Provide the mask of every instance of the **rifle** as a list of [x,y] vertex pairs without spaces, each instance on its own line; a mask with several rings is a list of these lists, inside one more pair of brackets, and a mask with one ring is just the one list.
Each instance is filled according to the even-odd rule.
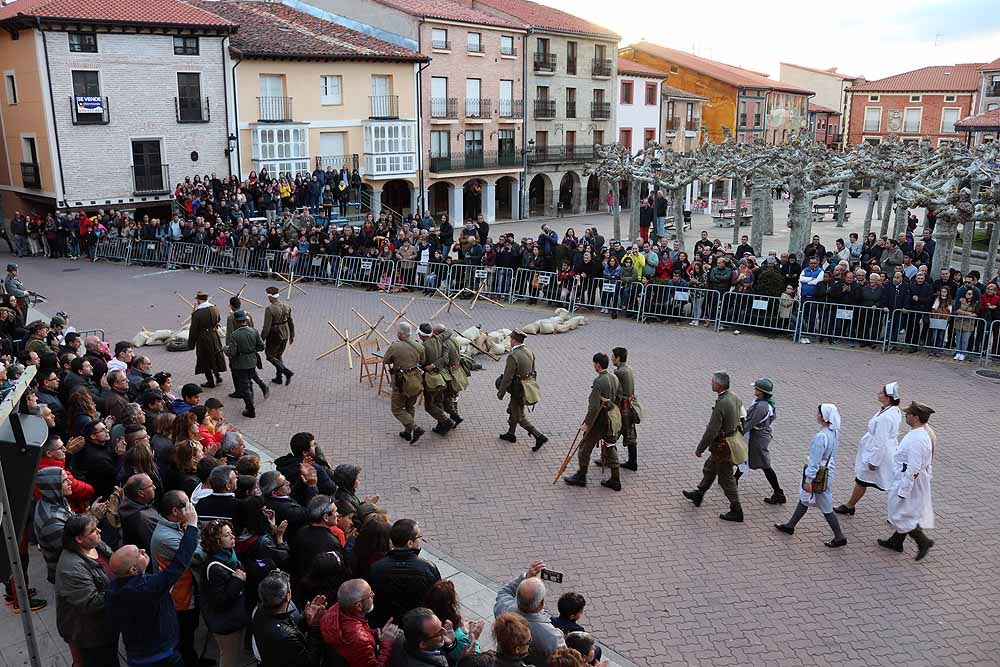
[[556,484],[565,471],[578,447],[577,443],[581,434],[584,430],[584,425],[581,425],[576,434],[572,442],[568,452],[557,472],[552,484]]

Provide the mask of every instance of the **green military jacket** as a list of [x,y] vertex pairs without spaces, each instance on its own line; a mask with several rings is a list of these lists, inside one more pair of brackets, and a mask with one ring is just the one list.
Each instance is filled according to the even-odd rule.
[[625,363],[615,368],[614,374],[618,381],[620,386],[620,396],[618,400],[619,403],[626,400],[633,398],[635,394],[634,372],[632,368]]
[[713,408],[709,422],[697,448],[697,452],[701,453],[723,438],[732,434],[740,428],[740,423],[742,403],[738,397],[729,390],[727,390],[719,394]]
[[616,376],[608,371],[603,371],[597,375],[592,384],[591,391],[588,401],[588,410],[584,422],[589,426],[593,426],[602,411],[617,403],[620,391],[620,385]]
[[292,316],[291,308],[288,304],[280,302],[272,302],[266,307],[261,334],[265,341],[271,338],[293,342],[295,335],[294,322]]
[[[233,331],[235,331],[237,327],[235,322],[234,313],[231,311],[227,318],[226,327],[226,335],[227,339],[232,335]],[[249,326],[253,327],[254,325],[253,319],[251,315],[247,312],[247,322]]]
[[515,378],[523,379],[534,375],[535,371],[535,359],[533,353],[521,344],[511,351],[506,361],[505,369],[498,388],[498,392],[501,398],[505,393],[509,392],[511,384]]
[[247,324],[236,329],[227,337],[226,354],[231,360],[230,366],[232,370],[247,370],[257,368],[258,364],[258,357],[257,353],[265,349],[265,344],[257,330]]

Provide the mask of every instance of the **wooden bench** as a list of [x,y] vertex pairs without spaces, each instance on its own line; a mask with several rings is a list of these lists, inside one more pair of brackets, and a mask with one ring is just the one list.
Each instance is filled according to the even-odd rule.
[[[720,208],[717,216],[713,216],[713,220],[716,226],[723,227],[730,227],[735,224],[736,214],[736,208]],[[739,222],[740,226],[746,226],[752,223],[752,216],[747,213],[748,209],[745,207],[741,209],[741,214],[739,217]]]
[[[813,222],[824,222],[828,213],[829,213],[831,217],[830,219],[834,221],[837,219],[837,210],[827,211],[821,211],[813,210]],[[845,222],[850,220],[851,211],[845,211],[844,216]]]

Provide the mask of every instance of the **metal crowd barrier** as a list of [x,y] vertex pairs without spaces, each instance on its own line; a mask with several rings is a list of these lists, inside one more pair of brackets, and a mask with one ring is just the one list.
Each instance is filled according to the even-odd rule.
[[775,297],[731,291],[724,294],[717,310],[716,318],[716,331],[722,330],[726,326],[752,328],[775,331],[795,336],[799,303],[795,301],[782,303],[780,297]]
[[307,255],[305,259],[300,261],[299,268],[301,272],[297,271],[297,275],[304,275],[307,279],[322,282],[335,282],[338,278],[340,270],[340,257],[335,255]]
[[204,269],[208,258],[209,251],[209,247],[204,245],[185,243],[174,243],[171,248],[169,263],[176,268]]
[[152,265],[168,265],[169,261],[172,244],[169,243],[165,244],[158,240],[140,240],[132,242],[128,262],[129,264]]
[[98,240],[93,250],[93,262],[95,263],[101,260],[128,263],[129,258],[129,254],[132,248],[132,243],[130,239],[122,238],[113,238],[103,237]]
[[989,324],[983,345],[983,353],[980,360],[981,365],[985,367],[989,366],[995,361],[1000,361],[1000,320],[996,320]]
[[220,247],[208,246],[209,250],[206,256],[206,260],[204,268],[204,272],[244,273],[247,265],[247,248]]
[[337,281],[337,287],[344,284],[355,285],[384,286],[391,289],[394,283],[395,263],[389,260],[374,257],[360,256],[345,256],[341,258],[339,275]]
[[99,329],[77,330],[77,332],[82,339],[85,339],[87,336],[94,335],[98,336],[101,341],[105,341],[105,330],[97,328]]
[[274,267],[278,265],[278,258],[282,253],[281,251],[269,250],[262,248],[258,248],[249,250],[245,270],[245,275],[257,275],[267,277],[273,274]]
[[716,290],[664,284],[653,284],[646,286],[641,310],[639,314],[639,320],[644,322],[650,319],[685,320],[696,322],[709,319],[709,314],[718,312],[719,294]]
[[478,292],[495,299],[510,300],[510,291],[514,281],[514,273],[510,268],[474,265],[454,264],[450,266],[448,292],[455,293],[464,289],[474,292]]
[[957,354],[960,346],[966,348],[962,354],[974,356],[985,355],[988,351],[989,325],[983,318],[954,315],[932,317],[930,312],[897,309],[892,313],[884,346],[884,351],[889,351],[895,347],[916,351],[923,349],[940,353]]
[[451,268],[451,264],[432,262],[422,262],[407,260],[397,263],[394,284],[405,289],[423,290],[432,292],[436,289],[440,289],[445,292],[449,291],[451,283],[449,279]]
[[561,284],[557,273],[523,268],[518,270],[514,278],[514,284],[510,299],[512,303],[517,300],[526,300],[533,305],[540,301],[548,305],[561,305],[567,308],[573,306],[575,282],[571,281],[567,284]]
[[799,341],[810,336],[826,337],[836,341],[846,340],[850,343],[859,343],[863,346],[883,347],[889,314],[881,308],[813,301],[807,301],[801,309],[802,317],[794,340]]

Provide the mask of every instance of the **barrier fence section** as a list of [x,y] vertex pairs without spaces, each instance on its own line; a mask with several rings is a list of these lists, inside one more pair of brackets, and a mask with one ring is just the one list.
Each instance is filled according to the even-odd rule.
[[574,295],[574,281],[571,279],[564,281],[559,280],[558,274],[552,272],[521,268],[514,277],[514,285],[511,295],[511,302],[518,300],[527,300],[529,304],[533,305],[540,302],[544,305],[561,305],[567,308],[572,306]]
[[710,313],[715,319],[717,332],[727,326],[769,330],[796,336],[796,327],[799,314],[799,303],[792,300],[782,302],[781,298],[742,292],[731,291],[723,294],[715,313]]
[[446,263],[426,262],[420,262],[412,260],[405,260],[396,263],[394,284],[398,287],[408,290],[423,290],[428,293],[433,293],[436,288],[446,292],[450,289],[450,280],[449,280],[451,265]]
[[234,273],[245,273],[248,261],[246,248],[221,247],[208,246],[209,250],[206,254],[206,261],[204,267],[204,272],[220,272],[229,274]]
[[951,315],[937,315],[929,312],[898,309],[892,312],[884,348],[887,352],[895,347],[915,352],[921,349],[940,354],[979,356],[985,354],[989,329],[989,325],[983,318]]
[[246,275],[255,275],[267,277],[271,275],[274,271],[274,266],[279,266],[278,257],[283,252],[274,250],[268,250],[261,248],[256,248],[248,251],[247,262],[244,270]]
[[718,312],[719,294],[716,290],[666,284],[646,285],[638,320],[644,322],[651,320],[689,320],[693,322],[715,320],[710,314]]
[[344,284],[357,285],[381,286],[390,290],[394,283],[395,271],[395,265],[392,261],[375,257],[357,256],[345,256],[341,257],[339,274],[336,283],[338,287]]
[[132,242],[129,254],[128,263],[149,266],[157,266],[161,265],[166,267],[169,263],[171,249],[172,245],[169,241],[151,240],[137,240]]
[[514,281],[514,274],[511,269],[503,267],[494,267],[471,265],[454,264],[450,267],[448,293],[455,293],[464,289],[473,292],[477,292],[495,299],[509,300],[511,288]]
[[813,301],[806,301],[801,308],[802,318],[795,339],[800,342],[802,338],[816,337],[818,341],[825,337],[833,342],[848,341],[849,346],[859,342],[862,346],[883,347],[888,320],[888,313],[881,308]]
[[990,366],[993,362],[1000,361],[1000,320],[994,320],[988,327],[983,346],[983,353],[981,356],[981,365],[986,366]]
[[642,300],[642,284],[636,281],[623,283],[619,280],[607,280],[603,278],[586,278],[577,276],[575,283],[574,298],[571,310],[578,311],[582,308],[586,308],[592,311],[611,314],[615,317],[626,312],[629,316],[638,316]]
[[132,248],[132,244],[130,239],[122,238],[109,238],[105,237],[98,240],[93,252],[93,261],[95,263],[101,260],[128,263],[129,258],[129,254]]
[[295,275],[304,275],[307,279],[327,283],[336,283],[340,272],[341,257],[336,255],[310,255],[305,255],[305,259],[300,259],[298,269]]
[[207,262],[209,247],[204,245],[184,243],[174,243],[171,247],[170,260],[169,258],[170,265],[176,268],[190,268],[203,270]]

